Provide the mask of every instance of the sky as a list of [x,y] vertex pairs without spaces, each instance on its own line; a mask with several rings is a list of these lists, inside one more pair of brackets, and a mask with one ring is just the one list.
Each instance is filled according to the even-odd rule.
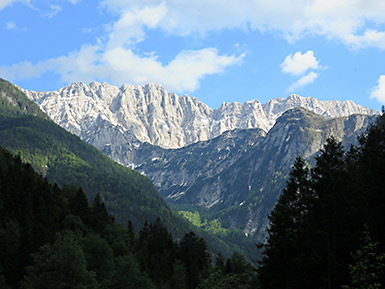
[[161,0],[0,0],[0,76],[26,89],[41,91],[57,90],[73,82],[106,82],[114,85],[155,83],[163,85],[169,92],[196,97],[214,109],[219,107],[222,102],[242,102],[258,98],[263,104],[272,98],[285,97],[293,94],[325,100],[352,100],[356,103],[379,110],[385,102],[385,0]]

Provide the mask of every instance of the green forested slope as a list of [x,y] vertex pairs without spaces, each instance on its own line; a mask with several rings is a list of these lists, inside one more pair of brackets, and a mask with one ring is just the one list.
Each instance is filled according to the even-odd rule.
[[30,101],[16,88],[6,81],[0,79],[0,145],[19,155],[23,161],[31,163],[34,168],[51,182],[55,182],[60,186],[67,184],[82,187],[87,196],[91,201],[98,192],[102,197],[108,209],[120,223],[125,223],[130,219],[136,228],[140,228],[146,220],[152,222],[159,216],[175,235],[188,230],[188,225],[166,205],[152,184],[150,180],[138,173],[111,160],[91,145],[85,143],[76,136],[69,133],[52,122],[47,117],[35,104]]
[[37,104],[34,103],[29,100],[25,96],[18,88],[6,81],[0,78],[0,117],[14,117],[24,115],[30,115],[37,116],[44,119],[50,119],[47,115],[41,111]]

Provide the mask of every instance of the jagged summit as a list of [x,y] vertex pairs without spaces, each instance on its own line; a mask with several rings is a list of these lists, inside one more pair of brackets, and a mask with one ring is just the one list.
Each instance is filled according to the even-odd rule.
[[200,101],[187,95],[180,96],[167,90],[159,84],[150,83],[143,85],[124,84],[120,87],[114,86],[107,83],[92,82],[88,85],[81,82],[75,82],[57,91],[47,92],[38,92],[23,90],[29,98],[37,103],[56,123],[99,148],[103,148],[107,143],[125,143],[146,142],[166,148],[179,148],[195,142],[209,140],[229,130],[240,129],[260,128],[267,132],[273,127],[277,118],[287,110],[297,107],[302,107],[321,115],[328,117],[348,116],[354,114],[378,114],[378,112],[356,104],[351,101],[322,101],[309,97],[303,97],[293,94],[286,98],[279,98],[273,99],[263,104],[257,99],[246,102],[242,104],[238,102],[224,103],[217,109],[213,109]]

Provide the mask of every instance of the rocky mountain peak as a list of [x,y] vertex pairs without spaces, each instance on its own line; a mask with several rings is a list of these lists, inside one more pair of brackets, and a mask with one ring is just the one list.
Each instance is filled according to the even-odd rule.
[[[145,142],[165,148],[179,148],[200,141],[205,141],[220,135],[226,131],[237,129],[261,129],[267,132],[271,129],[279,116],[286,111],[296,107],[303,107],[320,115],[331,117],[345,116],[358,113],[370,115],[378,112],[355,104],[351,101],[320,101],[311,97],[306,98],[293,94],[286,98],[279,98],[273,99],[264,104],[255,99],[242,104],[238,102],[228,103],[223,103],[219,108],[214,110],[197,99],[187,95],[179,96],[175,93],[169,92],[161,85],[153,83],[138,85],[124,84],[120,87],[114,86],[107,83],[92,82],[88,85],[81,82],[76,82],[57,91],[47,92],[38,92],[23,90],[30,99],[34,101],[58,124],[89,142],[100,148],[104,147],[107,141],[118,141],[131,143],[138,142]],[[108,134],[109,138],[100,137]],[[92,137],[98,133],[99,137]]]

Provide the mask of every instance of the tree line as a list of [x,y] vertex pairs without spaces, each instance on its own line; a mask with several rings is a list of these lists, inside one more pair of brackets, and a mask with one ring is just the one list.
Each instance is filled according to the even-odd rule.
[[330,137],[316,160],[315,166],[311,169],[301,156],[296,159],[285,188],[270,215],[270,225],[267,232],[267,242],[261,245],[264,256],[257,271],[260,288],[316,288],[375,289],[384,288],[385,282],[385,188],[384,184],[385,168],[385,118],[381,117],[359,140],[361,144],[357,147],[352,147],[345,153],[342,145]]

